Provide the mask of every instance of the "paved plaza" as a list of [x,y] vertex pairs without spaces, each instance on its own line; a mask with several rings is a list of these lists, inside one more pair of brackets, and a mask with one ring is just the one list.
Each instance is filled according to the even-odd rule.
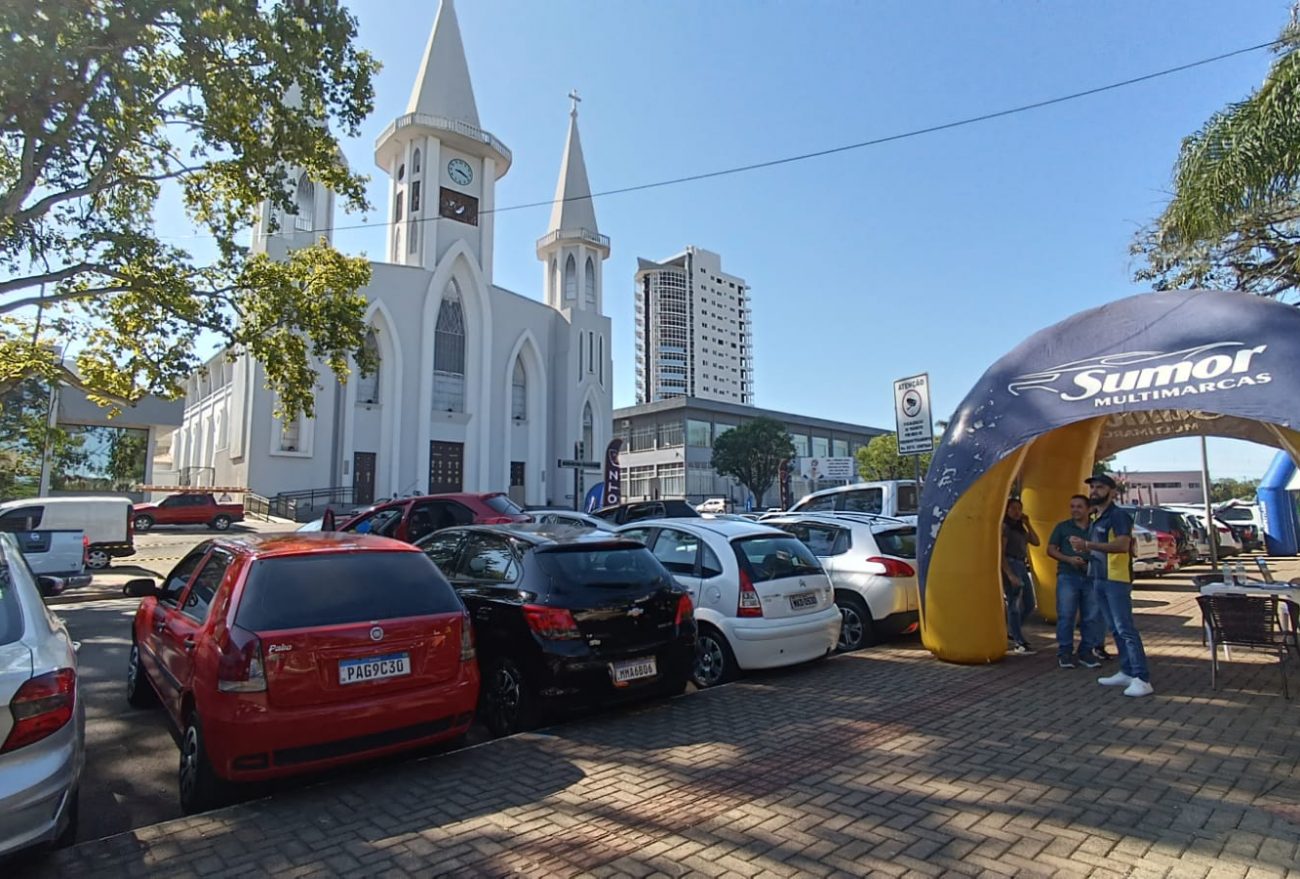
[[1300,876],[1300,698],[1283,700],[1275,661],[1237,651],[1213,693],[1193,593],[1185,578],[1171,578],[1135,593],[1139,624],[1147,638],[1157,696],[1136,701],[1095,683],[1096,672],[1057,670],[1048,627],[1030,627],[1038,653],[984,668],[938,663],[914,641],[879,647],[638,709],[606,712],[547,730],[440,756],[367,768],[206,815],[166,822],[69,849],[31,870],[45,876],[650,876],[1060,875],[1065,876]]

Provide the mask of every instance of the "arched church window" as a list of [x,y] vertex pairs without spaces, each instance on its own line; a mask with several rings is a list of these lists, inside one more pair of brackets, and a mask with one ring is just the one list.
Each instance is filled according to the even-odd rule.
[[586,261],[585,272],[585,290],[586,304],[594,306],[596,302],[596,284],[594,264],[592,259],[589,256]]
[[434,367],[433,410],[438,411],[464,412],[465,396],[465,354],[466,344],[463,311],[458,289],[453,280],[439,308],[434,337]]
[[372,327],[367,333],[364,343],[364,347],[375,365],[373,372],[367,375],[359,375],[357,391],[357,402],[365,404],[376,404],[380,402],[380,371],[382,367],[376,333]]
[[553,256],[550,263],[550,288],[553,295],[558,295],[560,280],[558,269],[558,263]]
[[295,196],[295,229],[302,231],[310,231],[314,228],[315,188],[305,171],[299,176]]
[[399,183],[404,179],[405,175],[405,164],[400,164],[397,171],[396,178]]
[[527,379],[521,355],[515,361],[512,378],[512,389],[511,412],[513,421],[525,421],[527,417]]
[[412,181],[410,187],[410,211],[413,216],[420,209],[421,191],[421,182],[420,178],[421,164],[421,153],[418,148],[413,152],[412,161]]
[[421,152],[418,148],[413,152],[412,165],[412,170],[413,174],[419,174],[421,170]]
[[594,445],[594,421],[593,414],[590,402],[586,402],[582,417],[582,434],[583,452],[585,456],[589,457],[595,454],[593,447]]
[[578,293],[576,266],[576,261],[571,253],[566,260],[564,274],[565,299],[569,300],[576,300]]

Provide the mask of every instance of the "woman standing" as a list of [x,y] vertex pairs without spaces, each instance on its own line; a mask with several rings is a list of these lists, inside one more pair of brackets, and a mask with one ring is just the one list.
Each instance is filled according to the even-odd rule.
[[1034,653],[1023,634],[1022,621],[1025,605],[1025,590],[1032,588],[1028,571],[1027,547],[1040,545],[1040,539],[1025,515],[1020,499],[1012,498],[1007,503],[1002,526],[1002,565],[1004,596],[1006,605],[1008,636],[1015,646],[1010,651],[1021,656]]

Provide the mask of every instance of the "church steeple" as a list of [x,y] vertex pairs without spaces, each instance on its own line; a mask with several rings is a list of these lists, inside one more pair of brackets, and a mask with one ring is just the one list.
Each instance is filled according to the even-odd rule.
[[464,122],[479,128],[479,119],[459,27],[452,0],[441,1],[406,111]]
[[572,102],[567,138],[549,224],[547,232],[587,230],[592,233],[599,233],[581,143],[577,121],[579,98],[575,89],[569,96]]
[[609,238],[599,233],[577,122],[577,105],[580,99],[575,91],[569,95],[572,102],[567,136],[547,233],[537,241],[537,257],[546,264],[544,285],[546,302],[554,308],[590,311],[601,314],[603,298],[602,263],[610,254]]

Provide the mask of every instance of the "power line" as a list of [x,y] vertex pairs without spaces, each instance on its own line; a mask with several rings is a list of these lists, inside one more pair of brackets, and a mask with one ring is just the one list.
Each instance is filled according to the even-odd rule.
[[[604,190],[590,194],[593,199],[677,185],[745,173],[867,148],[976,124],[1061,104],[1128,87],[1277,46],[1282,40],[1272,40],[1111,83],[1039,101],[857,142],[779,158],[662,180]],[[482,210],[480,215],[510,212],[541,207],[549,207],[562,202],[582,199],[572,197],[524,203]],[[363,229],[383,229],[404,221],[342,225],[314,231],[333,232]],[[416,221],[421,223],[445,219],[441,217],[425,217]]]

